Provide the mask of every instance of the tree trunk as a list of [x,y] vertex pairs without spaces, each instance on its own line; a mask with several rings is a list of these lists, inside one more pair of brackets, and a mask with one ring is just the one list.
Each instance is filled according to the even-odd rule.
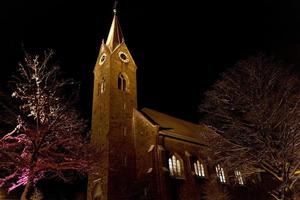
[[20,200],[28,200],[28,198],[27,197],[32,186],[32,181],[30,180],[28,180],[27,184],[26,184],[22,194]]

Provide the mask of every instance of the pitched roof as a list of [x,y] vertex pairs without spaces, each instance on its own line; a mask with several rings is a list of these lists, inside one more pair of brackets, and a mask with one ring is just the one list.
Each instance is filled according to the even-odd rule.
[[209,134],[213,133],[213,131],[204,125],[200,125],[196,124],[180,119],[176,118],[160,112],[147,108],[142,108],[142,112],[156,124],[159,125],[160,129],[161,129],[161,133],[167,133],[176,138],[180,139],[185,138],[189,138],[198,142],[202,144],[206,144],[207,138]]

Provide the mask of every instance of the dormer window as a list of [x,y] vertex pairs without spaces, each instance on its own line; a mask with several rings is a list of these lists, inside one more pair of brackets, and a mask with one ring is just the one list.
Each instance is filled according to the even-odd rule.
[[168,159],[169,171],[170,171],[170,175],[174,177],[182,177],[183,175],[183,169],[182,160],[177,156],[173,155]]
[[219,179],[221,183],[226,183],[226,179],[225,174],[223,167],[222,168],[219,164],[215,167],[216,171],[216,174]]

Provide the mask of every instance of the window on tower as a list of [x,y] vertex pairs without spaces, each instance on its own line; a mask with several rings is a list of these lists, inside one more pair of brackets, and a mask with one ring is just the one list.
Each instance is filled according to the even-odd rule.
[[122,74],[120,74],[118,78],[118,89],[122,91],[126,91],[126,89],[127,85],[125,76]]
[[100,84],[100,93],[104,93],[105,89],[105,80],[103,77]]

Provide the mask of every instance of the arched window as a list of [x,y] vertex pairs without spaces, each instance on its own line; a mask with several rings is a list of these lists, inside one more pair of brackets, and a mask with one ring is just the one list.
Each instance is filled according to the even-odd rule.
[[102,78],[100,85],[100,93],[104,93],[105,89],[105,78]]
[[200,160],[195,160],[193,163],[194,173],[199,177],[204,177],[206,176],[203,162],[199,161]]
[[244,185],[243,177],[242,176],[241,171],[236,170],[234,173],[235,173],[235,176],[237,181],[239,185]]
[[168,159],[168,163],[171,177],[172,176],[179,177],[183,176],[183,167],[182,162],[179,158],[174,155],[173,155]]
[[127,86],[126,79],[124,75],[122,74],[120,74],[118,78],[118,89],[124,91],[126,91],[127,87],[126,89]]
[[216,170],[216,174],[219,179],[221,183],[226,183],[226,179],[224,170],[218,163],[218,166],[217,164],[215,168]]

